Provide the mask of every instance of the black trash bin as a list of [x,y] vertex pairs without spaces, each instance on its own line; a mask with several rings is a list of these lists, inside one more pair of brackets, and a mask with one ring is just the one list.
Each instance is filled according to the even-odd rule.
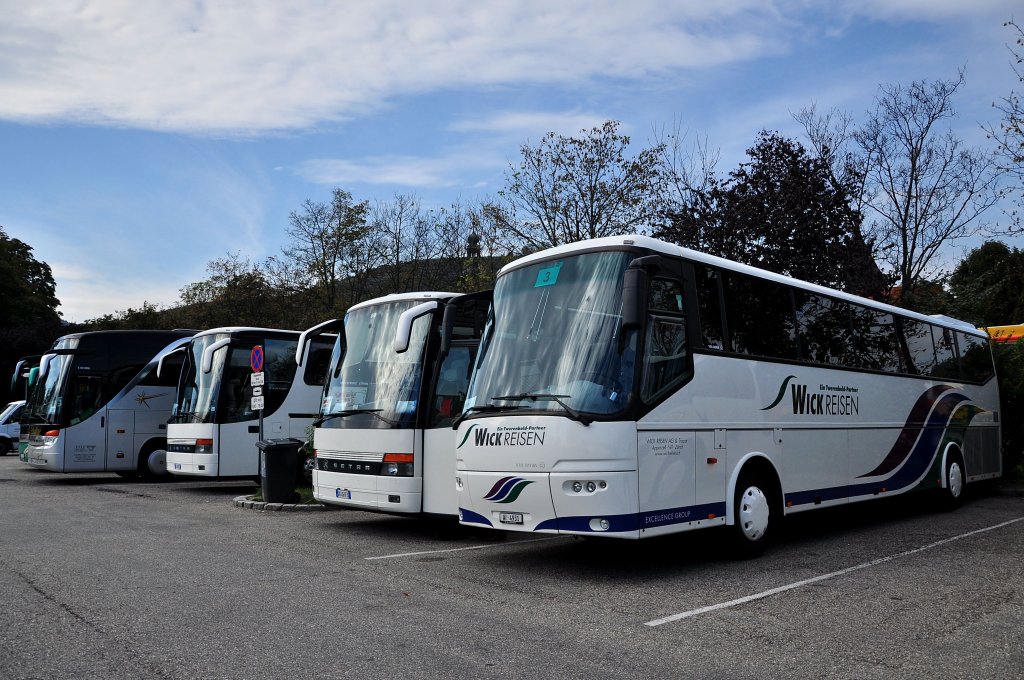
[[304,442],[296,438],[281,438],[257,441],[256,445],[260,452],[260,473],[262,493],[264,502],[273,503],[289,503],[297,485],[297,472],[299,450]]

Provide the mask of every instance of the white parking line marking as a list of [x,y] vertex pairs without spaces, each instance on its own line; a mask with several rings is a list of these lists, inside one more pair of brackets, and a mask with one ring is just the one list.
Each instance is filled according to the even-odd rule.
[[449,553],[507,546],[560,539],[566,538],[562,536],[553,536],[551,537],[539,538],[487,544],[446,549],[402,553],[380,556],[365,557],[364,560],[379,560],[432,554]]
[[703,607],[646,622],[645,626],[654,627],[706,613],[736,606],[762,599],[784,592],[874,566],[921,552],[975,535],[1005,527],[1024,520],[1023,516],[999,524],[975,530],[956,536],[948,538],[917,548],[884,557],[836,571],[771,589],[758,593],[733,600]]

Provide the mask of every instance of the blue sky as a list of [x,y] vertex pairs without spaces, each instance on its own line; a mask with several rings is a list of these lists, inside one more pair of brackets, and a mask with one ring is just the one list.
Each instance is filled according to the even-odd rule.
[[37,258],[51,265],[65,319],[79,321],[150,302],[171,305],[184,285],[204,278],[206,262],[234,251],[256,260],[280,253],[289,214],[307,198],[325,202],[335,186],[372,201],[414,193],[425,208],[474,201],[497,193],[523,142],[539,140],[547,131],[570,135],[615,118],[637,146],[649,143],[656,128],[680,125],[721,152],[720,172],[731,170],[762,128],[800,136],[791,114],[810,104],[847,110],[861,121],[880,85],[952,77],[965,66],[967,83],[955,99],[957,134],[974,144],[985,144],[979,123],[998,121],[991,103],[1019,88],[1010,66],[1011,31],[1002,25],[1020,4],[1003,0],[703,1],[500,1],[294,0],[286,2],[107,0],[67,2],[0,0],[0,226],[33,247]]

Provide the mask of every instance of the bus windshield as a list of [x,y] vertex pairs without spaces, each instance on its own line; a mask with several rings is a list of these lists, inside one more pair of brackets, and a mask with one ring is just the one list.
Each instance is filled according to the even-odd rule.
[[421,301],[410,300],[358,308],[346,314],[343,334],[337,340],[330,379],[326,385],[322,405],[323,426],[339,428],[403,428],[414,427],[423,369],[423,357],[433,315],[424,314],[412,323],[409,347],[404,353],[395,353],[393,343],[401,314]]
[[173,408],[171,422],[184,423],[194,422],[199,423],[214,422],[217,412],[217,405],[225,361],[228,351],[226,347],[212,354],[212,368],[207,374],[202,371],[202,358],[206,349],[215,343],[228,338],[228,334],[211,334],[196,337],[190,342],[188,353],[181,375],[181,383],[176,396],[176,402]]
[[[65,400],[65,387],[74,362],[74,356],[70,354],[45,354],[40,361],[40,366],[46,365],[46,372],[31,390],[23,416],[31,423],[39,423],[60,424]],[[77,338],[63,338],[54,345],[53,350],[72,350],[77,348],[79,342]]]
[[636,254],[618,251],[575,255],[556,260],[547,260],[514,270],[500,277],[496,284],[491,315],[483,334],[476,373],[465,405],[467,409],[507,408],[609,415],[625,410],[634,382],[636,331],[630,331],[620,343],[623,272]]

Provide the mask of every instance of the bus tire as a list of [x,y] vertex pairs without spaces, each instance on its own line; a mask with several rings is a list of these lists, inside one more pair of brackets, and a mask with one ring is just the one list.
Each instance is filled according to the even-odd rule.
[[14,449],[13,448],[10,441],[6,439],[0,439],[0,456],[5,456]]
[[734,494],[732,536],[731,544],[733,556],[738,559],[751,559],[761,555],[774,535],[774,530],[777,523],[779,510],[775,502],[775,485],[766,475],[751,471],[743,471],[739,477]]
[[966,489],[966,478],[962,455],[957,448],[951,447],[947,453],[943,474],[944,488],[941,489],[942,495],[941,506],[947,510],[954,510],[962,504]]
[[166,452],[164,442],[154,442],[152,443],[147,443],[139,453],[138,462],[138,473],[142,480],[147,481],[152,481],[165,478],[169,476],[166,467]]

